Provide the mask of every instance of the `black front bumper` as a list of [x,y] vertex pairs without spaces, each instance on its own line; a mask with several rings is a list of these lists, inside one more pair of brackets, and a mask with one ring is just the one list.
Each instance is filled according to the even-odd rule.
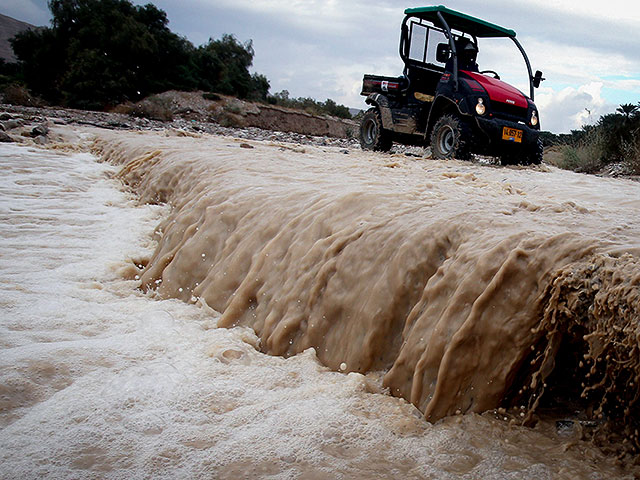
[[[523,150],[530,150],[536,146],[539,138],[539,130],[536,130],[522,123],[502,119],[481,117],[475,117],[477,128],[478,139],[480,144],[484,145],[485,153],[499,154],[505,152],[509,152]],[[520,130],[522,134],[521,142],[503,139],[503,129],[506,127],[512,129]]]

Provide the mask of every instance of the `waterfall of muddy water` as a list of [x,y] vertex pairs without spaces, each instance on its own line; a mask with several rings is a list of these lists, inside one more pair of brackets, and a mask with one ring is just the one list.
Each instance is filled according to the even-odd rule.
[[[156,290],[162,298],[199,299],[222,314],[219,326],[250,326],[260,338],[262,351],[287,357],[314,347],[321,362],[334,370],[349,372],[385,371],[384,385],[419,408],[431,422],[456,413],[481,412],[503,406],[528,407],[529,418],[540,400],[549,376],[561,371],[570,377],[555,378],[574,397],[561,400],[578,403],[596,415],[634,414],[640,377],[639,320],[640,185],[631,181],[598,178],[547,169],[511,169],[353,152],[349,156],[334,150],[307,147],[301,149],[261,143],[245,149],[232,139],[120,136],[105,137],[97,146],[104,159],[123,166],[120,176],[147,202],[169,202],[173,211],[158,229],[159,244],[141,278],[142,287]],[[568,347],[586,358],[562,354]],[[574,365],[554,365],[559,358]]]
[[[229,138],[180,138],[157,134],[113,133],[64,127],[64,134],[76,135],[81,145],[96,133],[103,156],[126,166],[122,169],[65,147],[47,150],[0,144],[0,478],[95,479],[190,478],[347,479],[364,478],[511,479],[632,478],[633,466],[623,468],[579,436],[586,423],[557,424],[544,418],[532,428],[509,424],[510,413],[464,414],[428,423],[412,404],[386,394],[382,384],[384,368],[425,370],[426,362],[409,357],[412,335],[420,325],[439,293],[461,297],[463,289],[482,292],[463,301],[475,303],[490,288],[479,284],[509,272],[493,265],[500,252],[518,244],[516,224],[529,227],[518,254],[502,263],[526,263],[534,244],[552,250],[573,239],[574,251],[541,292],[537,356],[529,360],[548,365],[547,345],[576,328],[597,331],[580,347],[602,349],[608,328],[617,328],[616,348],[624,349],[622,324],[630,313],[611,314],[631,294],[634,265],[622,252],[634,252],[637,185],[558,172],[506,169],[378,155],[255,143],[252,150]],[[490,243],[487,225],[506,234],[474,265],[471,231]],[[172,206],[142,204],[120,190],[118,171],[149,202],[170,201]],[[464,312],[481,322],[479,305],[440,307],[453,323]],[[320,363],[318,357],[336,369],[355,370],[358,353],[352,343],[363,349],[360,368],[380,368],[367,374],[334,372]],[[287,357],[262,354],[258,348],[290,354],[307,342],[324,346]],[[134,277],[142,272],[144,282],[153,284],[166,300],[152,290],[142,294]],[[592,239],[592,264],[581,263],[578,251]],[[279,346],[278,322],[298,331]],[[218,322],[251,324],[263,339],[246,327],[216,328]],[[202,301],[190,304],[193,295],[225,311],[223,319]],[[458,271],[458,288],[447,266],[447,257]],[[157,245],[149,234],[163,218]],[[508,340],[483,336],[476,346],[481,353],[483,342]],[[593,376],[616,366],[603,361]],[[515,266],[509,283],[516,289],[519,280]],[[455,201],[464,203],[464,212],[453,215]],[[447,356],[446,331],[437,332]],[[520,370],[516,378],[540,383]],[[370,252],[369,236],[381,242]],[[297,311],[309,313],[296,325]],[[519,400],[517,391],[507,391],[507,397]],[[512,303],[525,293],[512,291]],[[256,277],[261,286],[250,296]],[[507,321],[495,314],[496,327]],[[392,374],[388,384],[402,385]],[[544,268],[552,259],[538,258]],[[439,228],[428,235],[425,225]],[[585,376],[594,366],[585,362]]]

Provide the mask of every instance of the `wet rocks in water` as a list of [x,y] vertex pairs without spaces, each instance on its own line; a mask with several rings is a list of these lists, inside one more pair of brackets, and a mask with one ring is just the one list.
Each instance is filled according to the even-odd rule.
[[3,122],[2,123],[2,128],[5,132],[6,131],[12,130],[19,127],[23,125],[23,123],[19,120],[14,119],[10,119]]
[[41,124],[36,126],[31,130],[31,135],[32,137],[45,136],[49,133],[49,129],[45,124]]
[[12,137],[5,132],[4,131],[0,131],[0,142],[5,143],[12,142],[14,141]]

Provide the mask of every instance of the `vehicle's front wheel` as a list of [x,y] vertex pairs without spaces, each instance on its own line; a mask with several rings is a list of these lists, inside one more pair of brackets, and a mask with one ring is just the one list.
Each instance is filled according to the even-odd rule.
[[389,151],[392,145],[392,141],[391,132],[383,129],[380,111],[376,108],[371,108],[365,112],[362,118],[360,126],[360,142],[362,150]]
[[527,163],[523,159],[524,153],[520,152],[520,154],[512,152],[502,153],[499,158],[500,158],[500,162],[502,166],[507,166],[512,165],[523,164]]
[[538,138],[536,143],[528,154],[527,156],[527,160],[529,164],[537,165],[541,164],[543,159],[544,153],[544,147],[541,139]]
[[506,152],[500,155],[500,161],[503,166],[520,164],[521,165],[538,165],[542,163],[544,150],[542,140],[538,139],[536,143],[530,146],[528,150],[520,150],[513,152]]
[[444,115],[436,122],[431,135],[431,146],[432,154],[435,158],[442,159],[448,159],[455,158],[464,160],[471,159],[470,146],[472,133],[470,127],[456,115]]

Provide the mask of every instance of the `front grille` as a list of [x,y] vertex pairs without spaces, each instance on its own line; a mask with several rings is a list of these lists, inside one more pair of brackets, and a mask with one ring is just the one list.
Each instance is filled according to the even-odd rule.
[[501,102],[495,101],[491,103],[491,113],[496,117],[505,119],[517,122],[521,121],[526,123],[528,121],[527,114],[527,108],[525,108]]

